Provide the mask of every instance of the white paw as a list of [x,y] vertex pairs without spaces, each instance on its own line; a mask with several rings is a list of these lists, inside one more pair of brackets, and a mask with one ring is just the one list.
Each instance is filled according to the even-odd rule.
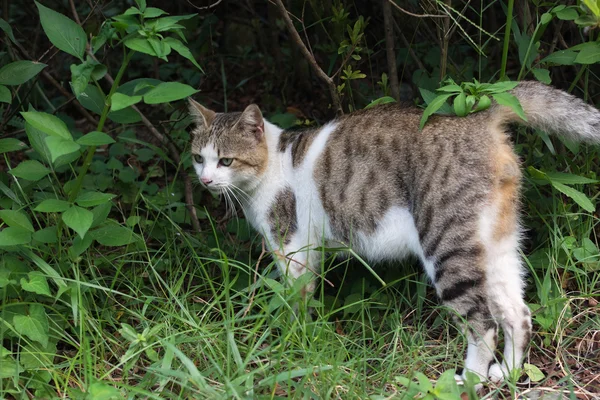
[[495,363],[490,366],[488,373],[488,377],[491,382],[498,383],[502,382],[508,375],[509,373],[507,367],[503,364]]
[[465,382],[462,376],[457,374],[456,373],[454,377],[456,382],[459,385],[464,385]]

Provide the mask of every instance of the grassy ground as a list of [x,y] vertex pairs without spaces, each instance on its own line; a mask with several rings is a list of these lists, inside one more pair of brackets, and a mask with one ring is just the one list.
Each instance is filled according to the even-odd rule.
[[[5,398],[295,398],[318,399],[413,398],[415,387],[408,394],[402,380],[421,372],[434,383],[444,371],[460,367],[465,349],[465,338],[456,332],[449,313],[440,306],[418,267],[411,264],[379,266],[376,271],[387,284],[384,288],[365,267],[344,258],[327,257],[322,266],[327,271],[311,304],[314,313],[309,317],[303,304],[296,312],[294,305],[300,301],[299,286],[286,289],[276,278],[275,268],[267,255],[259,263],[260,241],[247,232],[244,220],[234,220],[216,227],[206,224],[206,235],[189,235],[165,215],[147,213],[140,226],[140,234],[148,239],[113,252],[106,248],[94,248],[61,272],[75,288],[69,299],[59,298],[45,309],[49,316],[51,346],[56,346],[56,358],[49,360],[43,356],[53,352],[26,345],[29,338],[23,337],[19,357],[21,364],[38,365],[28,370],[30,379],[39,383],[20,391],[24,384],[3,379],[0,391]],[[565,249],[562,224],[552,239],[538,246],[525,261],[530,269],[528,294],[534,314],[534,337],[526,362],[538,367],[500,385],[486,385],[485,398],[513,398],[540,390],[550,393],[562,393],[571,398],[592,399],[600,393],[600,341],[599,274],[597,257],[590,263],[579,262]],[[436,398],[449,398],[455,387],[442,381]],[[579,222],[593,228],[599,219],[578,214]],[[576,214],[562,214],[554,220],[572,220]],[[52,375],[48,380],[40,377],[42,373]],[[3,307],[4,317],[11,307]],[[7,303],[10,296],[3,292]]]

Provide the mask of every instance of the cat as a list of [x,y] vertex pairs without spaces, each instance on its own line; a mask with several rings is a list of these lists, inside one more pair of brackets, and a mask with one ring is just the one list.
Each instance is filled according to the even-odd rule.
[[[371,261],[398,260],[409,254],[417,255],[443,304],[453,309],[458,321],[466,321],[467,349],[462,378],[470,371],[498,383],[514,368],[519,368],[531,337],[531,314],[524,300],[524,271],[519,254],[521,231],[519,220],[520,165],[510,141],[507,125],[514,122],[562,135],[572,140],[600,143],[600,112],[572,95],[537,82],[520,82],[510,93],[519,99],[528,121],[520,119],[511,108],[494,103],[489,109],[464,117],[432,115],[420,131],[421,110],[390,104],[382,105],[344,115],[322,126],[298,132],[283,130],[265,120],[257,105],[249,105],[243,112],[215,113],[191,99],[189,108],[197,123],[191,134],[191,150],[195,171],[206,189],[238,198],[249,222],[264,238],[284,275],[291,280],[307,272],[318,274],[320,252],[314,249],[327,242],[347,246]],[[494,362],[498,325],[502,326],[505,342],[503,362]],[[314,290],[314,281],[305,288],[308,295]]]

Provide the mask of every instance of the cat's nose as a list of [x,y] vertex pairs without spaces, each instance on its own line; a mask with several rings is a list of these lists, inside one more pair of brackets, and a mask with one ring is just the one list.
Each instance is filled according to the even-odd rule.
[[207,178],[203,177],[202,179],[201,177],[201,181],[205,184],[207,185],[213,182],[212,179]]

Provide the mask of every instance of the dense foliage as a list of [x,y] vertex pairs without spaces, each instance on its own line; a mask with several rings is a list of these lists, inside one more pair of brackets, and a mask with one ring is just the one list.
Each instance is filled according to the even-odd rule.
[[[440,308],[419,267],[411,264],[375,266],[333,255],[324,258],[318,293],[308,304],[314,312],[308,316],[300,294],[301,282],[288,289],[279,280],[270,258],[242,217],[195,184],[188,148],[190,120],[184,99],[191,96],[216,111],[240,110],[251,102],[259,104],[267,119],[284,127],[320,124],[340,113],[393,101],[410,102],[425,109],[423,122],[436,111],[464,116],[488,108],[493,100],[521,110],[509,91],[518,80],[536,79],[576,94],[592,104],[599,104],[600,0],[560,1],[345,1],[192,0],[167,3],[149,0],[3,0],[0,24],[0,349],[0,398],[275,398],[461,398],[452,371],[459,365],[465,338],[456,337],[449,313]],[[497,387],[489,385],[484,393],[491,398],[547,389],[586,399],[600,392],[600,256],[598,238],[599,149],[519,128],[512,136],[526,172],[524,210],[524,263],[529,271],[527,300],[533,312],[535,335],[523,370]],[[466,395],[476,398],[470,382]]]

